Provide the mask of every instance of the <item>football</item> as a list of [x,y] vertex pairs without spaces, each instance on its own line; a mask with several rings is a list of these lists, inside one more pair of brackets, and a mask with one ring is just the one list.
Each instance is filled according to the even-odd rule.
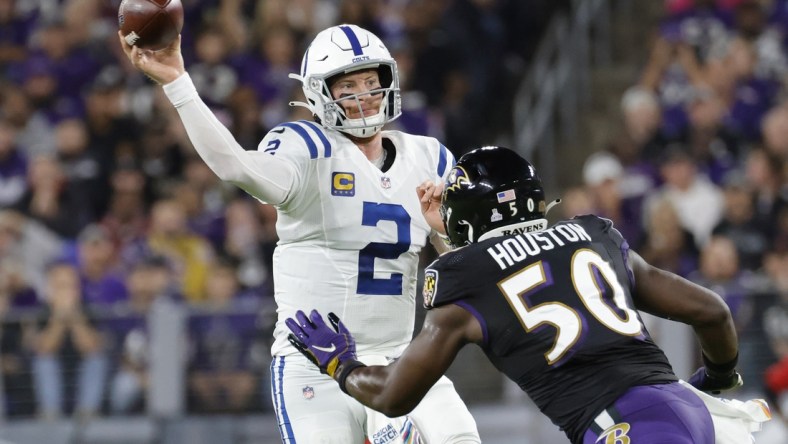
[[118,15],[119,28],[128,45],[135,45],[141,48],[155,50],[164,48],[176,38],[182,30],[184,13],[181,0],[124,0],[119,4]]

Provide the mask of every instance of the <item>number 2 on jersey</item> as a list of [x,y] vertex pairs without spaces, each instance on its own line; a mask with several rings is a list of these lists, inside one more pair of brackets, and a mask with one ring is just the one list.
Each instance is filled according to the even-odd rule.
[[[570,272],[576,294],[585,307],[602,325],[622,335],[635,336],[641,334],[642,328],[636,311],[628,306],[624,291],[612,267],[595,250],[581,249],[574,253],[571,261]],[[522,295],[530,292],[541,286],[552,284],[545,275],[545,268],[541,260],[527,267],[499,283],[499,287],[528,333],[543,324],[553,325],[556,329],[556,338],[552,348],[544,355],[550,365],[561,359],[578,340],[581,336],[583,328],[581,318],[576,310],[560,302],[547,302],[530,306]],[[613,291],[612,300],[616,307],[624,314],[623,318],[609,305],[603,300],[603,293],[596,281],[594,270],[604,279]]]
[[401,273],[393,273],[387,278],[375,278],[374,273],[375,259],[395,259],[409,250],[411,242],[410,224],[411,219],[405,208],[397,204],[363,202],[362,225],[367,226],[377,226],[380,221],[392,221],[396,224],[397,238],[396,243],[371,242],[359,251],[359,268],[357,288],[357,294],[380,295],[398,295],[402,294],[403,277]]

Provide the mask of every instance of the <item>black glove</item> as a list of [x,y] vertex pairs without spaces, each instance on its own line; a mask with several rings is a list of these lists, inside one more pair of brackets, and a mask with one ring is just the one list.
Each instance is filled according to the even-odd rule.
[[740,374],[734,369],[738,359],[738,355],[730,362],[723,364],[717,364],[710,362],[704,353],[703,360],[705,365],[701,367],[689,378],[688,383],[702,391],[714,394],[719,394],[723,391],[731,390],[743,385],[743,381]]

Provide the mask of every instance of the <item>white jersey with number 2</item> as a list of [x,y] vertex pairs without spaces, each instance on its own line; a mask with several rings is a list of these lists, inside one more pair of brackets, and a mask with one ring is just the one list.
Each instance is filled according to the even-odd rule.
[[416,193],[416,187],[426,180],[441,181],[454,162],[451,153],[435,139],[411,135],[396,131],[383,131],[383,138],[389,140],[396,150],[394,161],[385,173],[367,159],[357,146],[340,133],[307,121],[284,123],[270,131],[260,144],[259,150],[289,162],[295,169],[295,181],[285,201],[278,204],[277,230],[280,239],[274,255],[275,296],[278,307],[278,319],[272,353],[278,356],[297,352],[287,341],[288,330],[282,321],[299,309],[307,311],[314,308],[324,314],[335,312],[354,334],[359,355],[368,354],[397,355],[411,339],[415,316],[415,299],[418,253],[425,244],[430,229],[422,215]]

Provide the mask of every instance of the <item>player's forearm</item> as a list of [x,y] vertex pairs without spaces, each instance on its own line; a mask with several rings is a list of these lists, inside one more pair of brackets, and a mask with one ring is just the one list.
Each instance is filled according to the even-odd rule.
[[235,184],[251,194],[268,203],[277,204],[285,200],[293,182],[292,169],[282,161],[264,153],[246,151],[239,145],[230,132],[216,117],[199,96],[188,74],[184,74],[176,80],[163,86],[164,91],[171,102],[176,108],[194,148],[205,162],[220,179]]
[[699,341],[704,354],[714,363],[728,363],[735,359],[738,353],[738,342],[736,329],[729,308],[723,299],[717,294],[708,289],[674,275],[662,288],[664,292],[677,295],[685,305],[684,313],[675,314],[675,318],[692,326]]
[[351,372],[345,381],[345,387],[348,393],[364,405],[391,417],[403,416],[413,410],[426,394],[430,386],[424,387],[412,386],[404,387],[398,381],[403,379],[402,374],[397,372],[394,365],[387,366],[370,366],[357,368]]
[[451,248],[443,235],[433,230],[429,237],[430,242],[438,254],[442,254],[451,250]]
[[717,320],[701,325],[692,325],[698,338],[703,352],[710,361],[717,364],[725,364],[733,361],[737,358],[738,352],[738,341],[734,323],[726,306],[724,306],[721,314]]

